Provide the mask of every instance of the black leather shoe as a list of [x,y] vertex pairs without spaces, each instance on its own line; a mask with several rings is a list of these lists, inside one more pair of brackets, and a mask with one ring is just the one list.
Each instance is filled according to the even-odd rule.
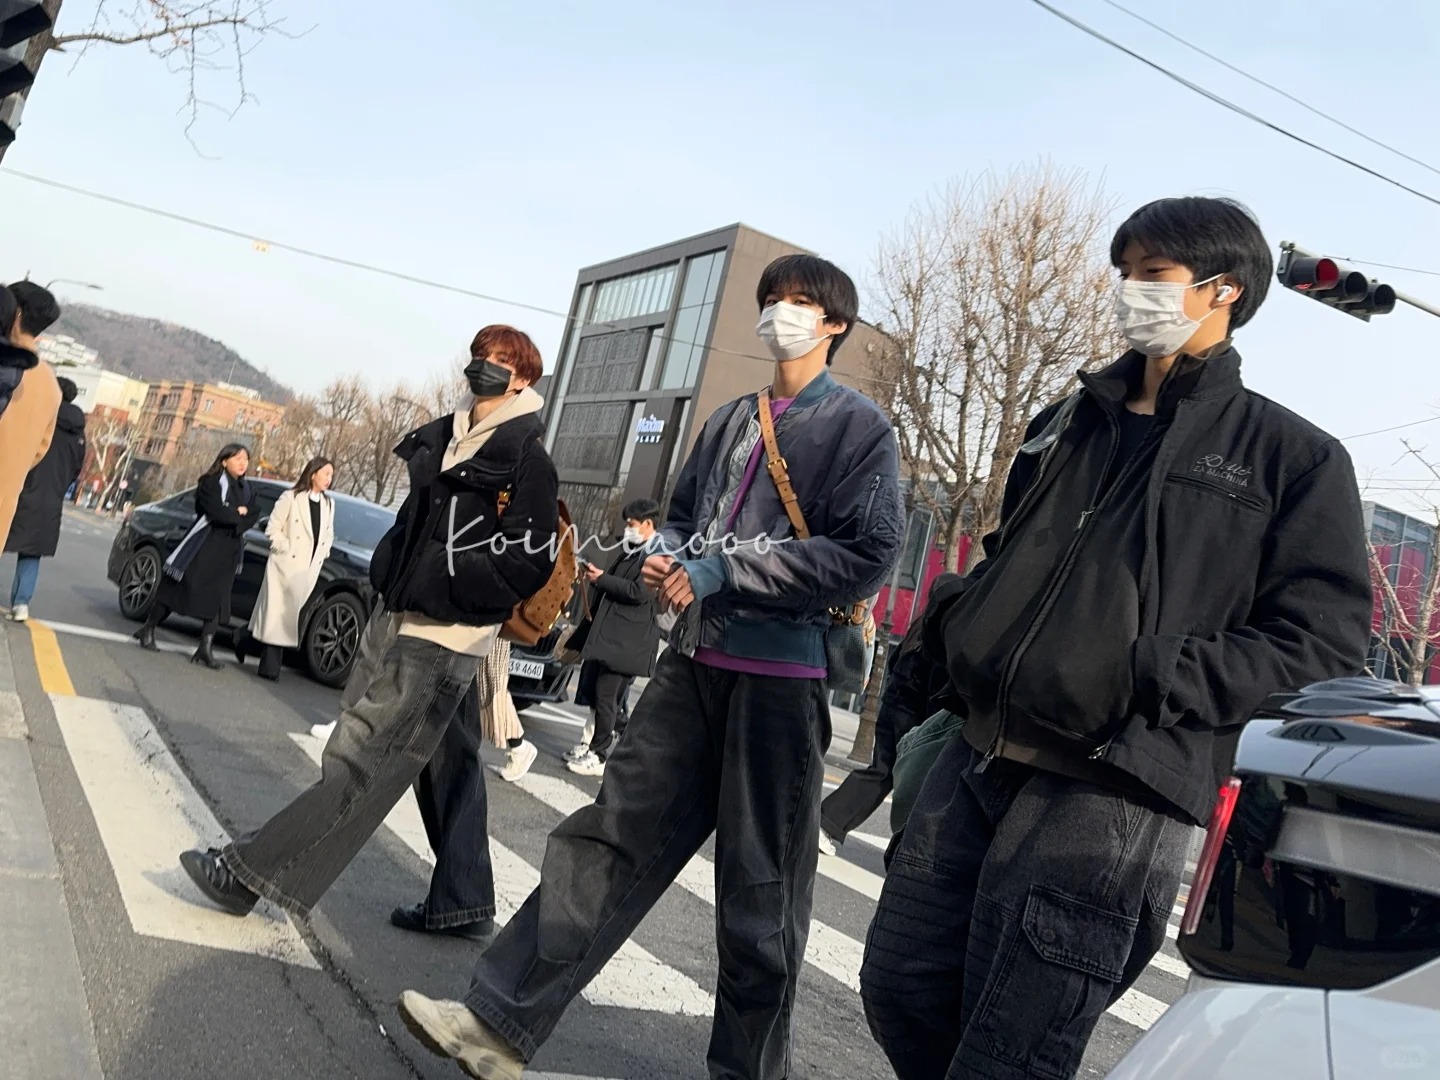
[[248,915],[258,901],[259,897],[242,884],[227,867],[216,851],[212,850],[207,852],[192,850],[182,853],[179,860],[182,867],[205,896],[223,910],[232,915],[243,916]]
[[244,665],[248,654],[246,636],[242,631],[237,631],[233,634],[232,641],[232,650],[240,667]]
[[423,902],[397,908],[392,912],[390,922],[396,927],[414,932],[455,937],[488,945],[493,941],[497,933],[493,918],[489,918],[448,927],[432,929],[426,926],[426,904]]
[[134,638],[142,648],[153,652],[158,651],[155,636],[155,628],[147,624],[140,629],[134,636]]
[[224,664],[216,659],[213,654],[213,648],[214,634],[202,634],[199,646],[191,659],[191,663],[201,663],[213,670],[218,670],[224,667]]

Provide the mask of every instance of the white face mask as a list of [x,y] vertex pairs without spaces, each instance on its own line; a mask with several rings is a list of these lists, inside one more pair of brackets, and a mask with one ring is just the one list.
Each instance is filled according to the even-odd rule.
[[[1190,318],[1184,311],[1184,298],[1187,290],[1207,284],[1222,276],[1218,275],[1190,285],[1169,282],[1119,281],[1115,296],[1117,329],[1132,348],[1152,359],[1177,354],[1204,321]],[[1214,314],[1218,307],[1204,317]]]
[[632,547],[639,547],[645,543],[645,538],[641,533],[639,529],[632,527],[627,527],[624,531],[624,540],[626,544]]
[[762,312],[756,332],[769,348],[776,360],[783,362],[795,360],[810,354],[831,335],[816,332],[820,329],[820,318],[813,310],[794,304],[782,301],[767,306]]

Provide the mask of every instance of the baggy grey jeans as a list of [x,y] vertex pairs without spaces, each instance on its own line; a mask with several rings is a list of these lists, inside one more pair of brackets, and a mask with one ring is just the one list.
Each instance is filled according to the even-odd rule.
[[304,915],[314,906],[435,756],[467,693],[474,693],[478,668],[476,657],[455,653],[429,641],[393,634],[392,617],[378,610],[365,630],[370,657],[362,656],[343,696],[341,714],[322,756],[322,778],[256,830],[238,839],[222,852],[227,864],[246,887],[294,913]]

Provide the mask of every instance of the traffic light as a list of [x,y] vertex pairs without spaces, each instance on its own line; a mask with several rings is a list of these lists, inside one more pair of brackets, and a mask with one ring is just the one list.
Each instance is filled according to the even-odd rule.
[[35,80],[34,66],[25,62],[33,38],[52,29],[53,21],[41,0],[0,0],[0,148],[9,145],[15,138],[23,105],[23,96]]
[[1367,322],[1373,315],[1390,314],[1396,306],[1397,294],[1392,286],[1379,282],[1333,258],[1312,255],[1288,243],[1283,244],[1277,270],[1278,280],[1286,287]]

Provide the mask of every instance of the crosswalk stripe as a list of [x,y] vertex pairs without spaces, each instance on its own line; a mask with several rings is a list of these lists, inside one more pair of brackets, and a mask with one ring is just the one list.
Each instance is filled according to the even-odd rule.
[[223,845],[228,837],[207,805],[189,782],[142,709],[101,700],[52,694],[50,698],[69,756],[82,785],[134,932],[142,935],[259,956],[317,970],[319,965],[284,912],[264,901],[249,918],[239,919],[214,909],[202,897],[176,861],[183,850]]
[[[680,1015],[708,1017],[714,1014],[714,998],[695,982],[632,941],[627,941],[584,991],[585,998],[593,1004]],[[490,844],[496,889],[497,925],[506,923],[540,882],[540,873],[518,855],[491,837]],[[435,860],[417,804],[407,793],[385,818],[385,826],[425,863],[434,866]],[[321,764],[324,743],[309,734],[289,735],[317,767]]]

